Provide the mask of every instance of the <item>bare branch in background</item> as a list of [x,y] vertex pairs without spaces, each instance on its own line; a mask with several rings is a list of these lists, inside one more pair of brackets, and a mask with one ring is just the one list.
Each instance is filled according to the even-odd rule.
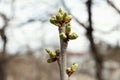
[[97,31],[103,34],[109,34],[115,31],[120,30],[120,29],[119,25],[117,25],[111,29],[107,31],[103,31],[99,29],[94,29]]
[[31,23],[39,21],[43,23],[47,22],[47,20],[37,19],[30,19],[25,22],[21,23],[15,27],[21,27]]
[[0,35],[3,41],[3,47],[2,54],[0,56],[0,80],[6,80],[6,74],[4,70],[5,70],[4,66],[5,68],[6,58],[6,47],[7,41],[7,37],[5,32],[6,28],[8,25],[9,20],[5,14],[0,13],[0,18],[1,16],[4,22],[4,26],[3,24],[2,28],[0,28]]
[[112,1],[108,0],[107,0],[108,4],[112,7],[120,14],[120,11],[115,5]]
[[11,12],[13,12],[12,17],[10,19],[6,17],[8,16],[4,15],[6,14],[0,13],[0,18],[1,16],[4,22],[4,24],[0,30],[0,35],[3,41],[3,49],[2,54],[6,54],[6,50],[7,38],[5,31],[7,26],[8,26],[10,20],[12,20],[14,15],[14,9],[15,11],[14,6],[14,4],[15,0],[12,0],[11,3]]
[[9,20],[6,15],[5,15],[1,13],[0,14],[0,15],[4,21],[4,24],[0,30],[0,35],[3,41],[3,49],[2,53],[5,54],[6,52],[6,48],[7,38],[5,32],[5,30],[8,25]]
[[13,18],[14,14],[14,4],[15,0],[12,0],[11,5],[11,11],[13,11],[12,17],[10,18],[9,18],[4,14],[0,12],[0,16],[3,20],[4,21],[4,25],[0,28],[0,35],[2,39],[3,43],[3,47],[2,54],[0,54],[0,80],[6,80],[6,75],[5,68],[6,70],[5,66],[6,68],[6,64],[8,61],[8,57],[6,51],[6,47],[8,40],[7,41],[6,31],[5,33],[7,26],[8,28],[9,23],[14,17]]
[[93,28],[92,15],[92,3],[93,5],[92,0],[87,0],[86,4],[88,15],[88,19],[89,25],[87,29],[86,36],[88,39],[90,43],[90,47],[91,53],[94,59],[96,67],[96,75],[95,73],[96,80],[102,80],[102,71],[103,67],[102,64],[103,62],[102,57],[98,52],[96,48],[93,35],[93,30],[94,32]]
[[80,25],[87,30],[87,26],[83,23],[79,21],[77,17],[74,16],[70,10],[66,5],[64,0],[61,0],[63,7],[67,10],[69,14],[71,14],[76,22]]

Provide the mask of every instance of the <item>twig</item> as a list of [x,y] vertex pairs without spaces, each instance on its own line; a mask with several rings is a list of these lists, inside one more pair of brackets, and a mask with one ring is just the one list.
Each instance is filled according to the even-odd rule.
[[[62,75],[61,80],[67,80],[67,79],[66,75],[67,77],[66,73],[65,69],[66,71],[66,50],[68,43],[68,41],[64,41],[64,40],[60,38],[60,53],[59,58],[60,56],[59,60],[60,58],[60,64],[61,68],[62,72],[61,70]],[[65,34],[65,24],[63,22],[62,27],[59,28],[59,33],[60,35],[63,31]]]
[[93,30],[92,19],[92,0],[87,0],[86,4],[88,11],[87,9],[88,13],[89,18],[88,16],[89,28],[88,26],[86,35],[88,39],[90,42],[90,47],[92,55],[95,61],[96,69],[96,76],[95,74],[96,80],[102,80],[102,67],[103,69],[102,62],[103,62],[102,57],[97,51],[96,47],[95,46],[93,34]]
[[52,16],[50,19],[50,22],[55,25],[58,26],[59,35],[60,41],[60,50],[53,51],[49,49],[46,49],[47,53],[51,56],[50,57],[47,61],[49,63],[55,62],[57,60],[58,65],[60,70],[60,80],[68,80],[67,77],[68,76],[69,76],[74,72],[75,72],[78,66],[78,65],[77,63],[73,63],[72,67],[71,68],[67,68],[67,63],[66,59],[67,61],[66,57],[67,59],[66,50],[68,45],[68,41],[71,40],[73,40],[77,38],[78,36],[78,34],[73,32],[72,34],[71,31],[71,27],[70,22],[72,18],[72,16],[67,14],[67,13],[60,8],[59,11],[56,16]]
[[120,14],[120,10],[118,9],[112,1],[108,0],[107,0],[108,4],[113,8]]
[[2,54],[4,55],[6,53],[6,49],[7,39],[5,32],[5,30],[8,25],[9,19],[5,16],[7,15],[5,15],[1,13],[0,12],[0,16],[3,18],[4,22],[4,25],[3,26],[0,30],[0,35],[3,41],[3,49]]

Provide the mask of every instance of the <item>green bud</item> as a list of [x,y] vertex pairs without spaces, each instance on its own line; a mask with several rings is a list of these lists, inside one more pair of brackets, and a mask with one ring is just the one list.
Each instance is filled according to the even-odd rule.
[[63,19],[64,21],[67,15],[66,11],[63,16]]
[[62,21],[63,19],[63,14],[62,16],[59,12],[56,16],[57,21]]
[[73,33],[69,35],[69,39],[73,40],[74,39],[78,38],[78,34],[74,33]]
[[62,25],[57,21],[55,16],[53,16],[52,18],[51,16],[50,22],[55,25],[59,27]]
[[64,40],[68,38],[67,37],[66,34],[62,32],[60,35],[60,38]]
[[71,26],[72,25],[68,24],[66,26],[66,30],[65,28],[66,32],[65,30],[66,34],[70,34],[71,30]]
[[51,58],[46,61],[49,63],[51,63],[56,61],[58,59],[54,58]]
[[60,54],[60,50],[58,48],[55,52],[57,56]]
[[48,59],[47,61],[48,63],[52,63],[52,59]]
[[66,72],[69,77],[73,74],[73,72],[71,68],[72,67],[70,67],[66,69]]
[[64,13],[65,13],[63,9],[61,8],[60,7],[59,12],[62,16]]
[[49,49],[45,49],[48,54],[49,54],[51,58],[54,58],[56,55],[57,54],[53,51]]
[[78,64],[77,63],[73,63],[71,68],[74,73],[77,69],[78,67]]
[[53,24],[55,24],[56,20],[56,18],[57,17],[53,16],[50,18],[50,22]]
[[71,76],[72,72],[71,73],[71,68],[70,67],[66,69],[66,72],[69,77]]
[[71,21],[72,17],[71,15],[67,15],[64,19],[65,22],[68,23]]
[[68,73],[71,72],[71,68],[70,67],[66,69],[67,74]]

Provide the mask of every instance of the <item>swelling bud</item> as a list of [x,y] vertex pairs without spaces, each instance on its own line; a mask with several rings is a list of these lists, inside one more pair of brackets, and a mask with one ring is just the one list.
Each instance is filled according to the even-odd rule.
[[69,77],[71,76],[72,72],[71,73],[71,68],[70,67],[66,69],[66,72]]
[[48,54],[49,54],[50,58],[54,58],[56,55],[56,53],[50,49],[45,49]]
[[61,7],[59,10],[59,13],[62,15],[64,15],[65,12],[64,11]]
[[52,63],[52,59],[51,58],[47,60],[48,63]]
[[51,58],[46,61],[49,63],[51,63],[56,61],[56,59]]
[[66,32],[65,30],[66,34],[70,34],[71,30],[71,26],[72,25],[68,24],[66,26],[66,30],[65,28]]
[[58,21],[60,21],[60,23],[63,19],[63,15],[59,13],[56,15],[57,22]]
[[57,17],[53,16],[50,18],[50,22],[53,24],[55,24],[56,20],[56,18]]
[[60,38],[64,40],[68,38],[67,37],[66,34],[62,32],[60,35]]
[[77,63],[73,63],[71,68],[74,73],[77,69],[78,67],[78,64]]
[[71,21],[72,17],[71,15],[67,15],[64,19],[64,20],[65,23],[69,23]]
[[73,33],[69,35],[69,39],[73,40],[77,38],[78,38],[78,34],[74,33]]

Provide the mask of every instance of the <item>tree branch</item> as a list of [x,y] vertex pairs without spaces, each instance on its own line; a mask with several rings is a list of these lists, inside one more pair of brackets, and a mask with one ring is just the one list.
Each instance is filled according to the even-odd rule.
[[30,19],[25,22],[19,24],[15,27],[21,27],[33,22],[41,21],[43,23],[47,22],[47,20],[44,21],[40,19]]
[[93,5],[92,0],[87,0],[86,4],[88,13],[88,19],[89,25],[87,29],[86,35],[88,39],[90,42],[90,47],[91,53],[95,61],[96,69],[96,73],[95,78],[96,76],[96,80],[102,80],[102,67],[103,69],[102,62],[102,57],[97,51],[96,47],[95,46],[93,34],[93,27],[92,23],[93,25],[92,20],[92,3]]
[[6,48],[7,38],[5,32],[5,30],[8,25],[9,19],[6,17],[7,16],[1,13],[0,14],[0,15],[3,19],[4,20],[4,24],[0,30],[0,35],[3,41],[3,52],[2,50],[3,56],[6,52]]
[[108,31],[104,31],[97,29],[95,29],[95,30],[100,32],[104,34],[108,34],[114,31],[120,30],[120,26],[119,28],[120,25],[117,25]]
[[120,10],[118,9],[112,1],[108,0],[107,0],[108,4],[113,8],[120,14]]

